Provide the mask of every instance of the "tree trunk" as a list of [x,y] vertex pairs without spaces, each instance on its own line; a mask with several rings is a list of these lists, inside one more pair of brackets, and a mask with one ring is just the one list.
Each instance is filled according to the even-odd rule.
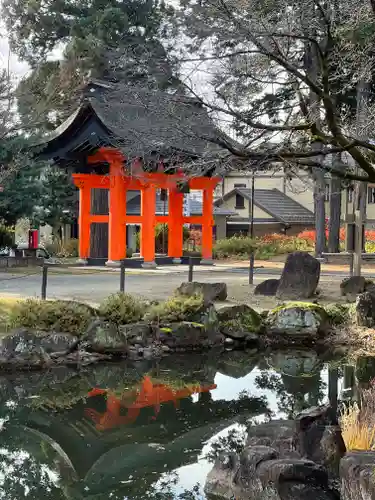
[[[363,230],[363,226],[366,221],[366,204],[367,184],[363,182],[356,182],[354,201],[355,231],[355,244],[353,260],[353,271],[355,276],[361,276],[362,258],[362,253],[364,245]],[[360,140],[366,138],[366,127],[368,120],[368,115],[366,102],[368,98],[369,89],[369,85],[366,81],[362,80],[358,82],[357,91],[357,113],[356,120],[357,136]]]
[[315,251],[315,256],[320,257],[325,250],[326,246],[326,242],[325,221],[326,217],[325,208],[325,180],[323,171],[318,169],[314,176],[314,197],[315,219],[316,234]]
[[[324,170],[315,166],[312,170],[312,175],[314,182],[314,201],[315,223],[316,232],[315,255],[319,258],[326,249],[326,238],[325,225],[326,221],[325,204],[325,179]],[[317,82],[319,73],[319,59],[316,46],[310,43],[306,43],[305,48],[305,63],[306,71],[312,81]],[[320,98],[312,91],[310,91],[309,99],[311,108],[310,118],[320,127],[321,118],[320,115]],[[310,28],[315,19],[315,6],[312,1],[311,10],[306,10],[304,17],[304,21],[306,32],[309,33]],[[323,145],[321,141],[314,141],[311,148],[318,153],[323,149]],[[320,155],[316,157],[316,162],[323,163],[325,159]]]
[[[93,258],[108,259],[108,223],[92,223],[90,231],[90,257]],[[91,213],[94,215],[108,215],[109,211],[109,193],[107,189],[91,189]]]
[[[331,253],[338,253],[340,250],[340,237],[341,215],[342,191],[342,183],[340,178],[336,177],[332,177],[331,183],[330,202],[329,232],[328,239],[328,251]],[[338,166],[341,161],[341,155],[342,154],[338,153],[333,161],[336,169]]]

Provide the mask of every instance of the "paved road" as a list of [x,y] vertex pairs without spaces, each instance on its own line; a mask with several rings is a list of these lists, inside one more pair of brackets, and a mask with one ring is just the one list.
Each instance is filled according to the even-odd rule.
[[[87,274],[49,274],[48,279],[47,296],[51,298],[74,299],[97,303],[107,296],[119,290],[119,273],[107,272]],[[140,295],[150,299],[163,299],[171,295],[181,282],[187,280],[187,273],[151,274],[129,272],[126,276],[126,283],[125,287],[127,292]],[[27,276],[16,274],[0,273],[0,295],[20,297],[35,297],[40,296],[41,284],[41,274]],[[214,269],[210,271],[196,271],[194,275],[196,280],[207,282],[223,281],[228,284],[228,288],[247,285],[247,268],[224,270]],[[257,269],[255,273],[255,284],[263,280],[280,275],[280,269]],[[323,273],[320,281],[340,281],[346,273]]]

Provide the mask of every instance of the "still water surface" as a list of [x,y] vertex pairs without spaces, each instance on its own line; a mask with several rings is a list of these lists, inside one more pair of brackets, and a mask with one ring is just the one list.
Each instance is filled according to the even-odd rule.
[[[12,500],[27,499],[115,499],[144,500],[205,499],[203,488],[205,478],[212,466],[213,451],[229,443],[234,446],[246,437],[246,426],[278,418],[291,418],[304,408],[324,403],[329,399],[335,404],[341,392],[345,372],[343,360],[328,359],[310,351],[246,352],[227,352],[220,355],[209,354],[172,356],[157,362],[124,363],[89,367],[78,372],[64,368],[47,373],[0,376],[0,499]],[[346,369],[346,386],[350,377],[350,370]]]

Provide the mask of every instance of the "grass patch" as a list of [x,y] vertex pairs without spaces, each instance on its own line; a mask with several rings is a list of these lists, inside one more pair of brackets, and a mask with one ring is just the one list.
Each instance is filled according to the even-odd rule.
[[204,300],[203,295],[183,296],[178,295],[170,298],[164,302],[151,306],[145,317],[148,321],[155,322],[167,322],[190,321],[199,313],[201,312],[204,307]]
[[7,333],[12,326],[12,321],[11,319],[14,313],[14,309],[19,305],[19,299],[10,297],[11,298],[0,298],[0,336]]
[[146,304],[141,300],[129,294],[123,293],[118,293],[110,296],[99,306],[99,314],[105,319],[117,324],[127,324],[137,322],[141,320],[146,311]]

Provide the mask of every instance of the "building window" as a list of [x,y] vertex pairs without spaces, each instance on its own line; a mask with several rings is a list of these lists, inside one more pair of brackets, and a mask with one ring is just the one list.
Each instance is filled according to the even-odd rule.
[[244,201],[244,197],[242,195],[238,194],[236,194],[236,203],[235,208],[238,209],[244,209],[245,207]]
[[325,202],[328,202],[330,199],[330,184],[326,184],[325,187],[325,193],[324,198]]
[[368,187],[368,204],[374,204],[375,202],[375,187]]
[[239,184],[234,184],[234,188],[246,188],[246,184],[241,183]]

